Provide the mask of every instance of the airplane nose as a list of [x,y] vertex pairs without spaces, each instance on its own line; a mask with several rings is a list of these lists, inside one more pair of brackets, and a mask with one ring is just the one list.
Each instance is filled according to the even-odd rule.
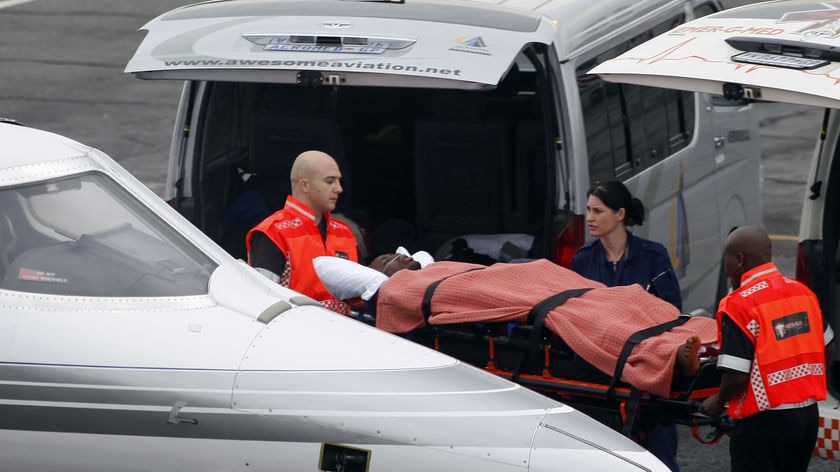
[[558,464],[563,464],[564,470],[653,471],[658,472],[668,472],[670,469],[649,452],[626,437],[608,428],[580,412],[569,407],[561,407],[553,410],[543,418],[534,437],[531,448],[529,472],[546,472],[558,470]]

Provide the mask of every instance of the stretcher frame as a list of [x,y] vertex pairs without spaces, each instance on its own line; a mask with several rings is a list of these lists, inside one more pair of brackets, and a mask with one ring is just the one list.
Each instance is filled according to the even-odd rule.
[[[698,428],[702,426],[719,426],[719,419],[696,414],[699,404],[718,390],[720,375],[712,358],[701,362],[701,367],[693,376],[680,378],[668,398],[661,397],[617,381],[617,377],[597,372],[604,377],[604,382],[564,377],[556,365],[558,359],[575,357],[561,339],[552,333],[533,334],[541,331],[534,326],[515,323],[480,323],[475,325],[458,325],[428,326],[416,329],[405,337],[562,402],[587,413],[608,424],[626,436],[636,440],[654,425],[673,423],[691,427],[693,436],[702,442],[708,442],[699,437]],[[623,365],[617,367],[619,379]]]
[[[675,423],[691,427],[693,436],[701,442],[712,443],[701,438],[698,431],[701,426],[717,426],[720,432],[721,419],[697,414],[701,402],[719,390],[721,375],[712,359],[707,359],[693,376],[672,383],[672,391],[667,399],[641,390],[620,381],[625,363],[634,347],[644,340],[665,332],[687,321],[691,316],[685,314],[661,324],[644,328],[632,334],[627,340],[617,359],[615,371],[610,376],[581,360],[593,372],[598,374],[598,381],[582,378],[573,378],[558,371],[556,364],[563,358],[580,359],[566,344],[558,334],[552,332],[543,325],[552,309],[587,292],[592,288],[575,288],[554,294],[534,305],[528,314],[526,323],[517,321],[467,324],[431,324],[432,300],[437,287],[451,275],[430,284],[425,291],[420,307],[426,325],[409,332],[405,337],[560,401],[584,412],[635,440],[639,439],[654,425]],[[375,322],[375,318],[366,315],[362,318]]]

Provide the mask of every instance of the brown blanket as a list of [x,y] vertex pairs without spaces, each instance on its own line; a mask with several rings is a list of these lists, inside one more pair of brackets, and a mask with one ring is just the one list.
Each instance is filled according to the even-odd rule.
[[[442,279],[431,300],[430,324],[438,325],[481,322],[526,321],[528,314],[534,305],[556,293],[575,288],[589,287],[594,288],[580,296],[569,300],[549,313],[544,324],[564,340],[578,355],[609,376],[614,372],[618,356],[627,339],[636,331],[664,323],[679,316],[679,310],[672,305],[648,293],[640,286],[607,287],[546,260],[516,264],[495,264],[489,267],[448,261],[434,263],[419,271],[399,271],[379,289],[377,305],[377,327],[390,332],[404,333],[425,325],[421,307],[423,296],[430,284]],[[694,316],[682,325],[643,341],[634,348],[626,363],[621,380],[647,392],[662,396],[669,396],[674,364],[678,349],[691,334],[698,334],[704,344],[715,342],[718,333],[714,319]]]

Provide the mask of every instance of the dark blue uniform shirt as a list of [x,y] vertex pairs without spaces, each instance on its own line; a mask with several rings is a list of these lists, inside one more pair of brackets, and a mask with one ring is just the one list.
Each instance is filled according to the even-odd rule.
[[621,286],[639,284],[650,292],[662,299],[668,301],[682,311],[682,298],[678,281],[674,272],[667,250],[662,244],[635,236],[627,231],[628,250],[626,256],[619,261],[614,272],[612,263],[608,261],[602,243],[597,239],[586,243],[573,255],[572,269],[584,277],[601,282],[608,286]]

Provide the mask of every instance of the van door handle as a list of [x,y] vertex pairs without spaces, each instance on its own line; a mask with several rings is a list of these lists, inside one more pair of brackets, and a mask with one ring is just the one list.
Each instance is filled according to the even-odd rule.
[[714,146],[716,150],[720,150],[721,149],[725,146],[726,140],[727,139],[723,136],[716,136],[714,139]]

